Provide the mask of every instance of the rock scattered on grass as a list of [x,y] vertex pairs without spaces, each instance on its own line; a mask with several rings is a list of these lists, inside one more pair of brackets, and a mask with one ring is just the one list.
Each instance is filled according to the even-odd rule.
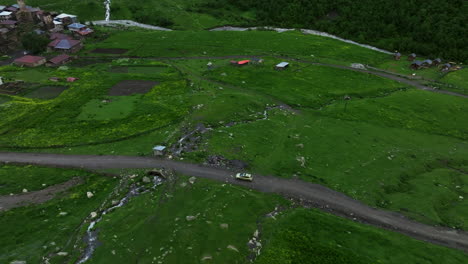
[[95,195],[91,192],[89,191],[86,193],[87,197],[87,198],[91,198]]
[[69,213],[65,212],[60,212],[59,215],[61,216],[65,216]]
[[91,212],[90,216],[91,214],[91,218],[93,218],[97,217],[97,213],[95,212]]
[[186,220],[189,221],[195,220],[197,217],[195,216],[186,216]]
[[228,229],[229,227],[230,226],[226,223],[222,223],[221,225],[220,223],[220,227],[223,229]]
[[68,254],[68,252],[58,252],[57,255],[60,256],[67,256]]
[[23,193],[27,193],[29,191],[27,189],[23,189],[22,191]]
[[20,260],[16,260],[9,263],[12,264],[25,264],[28,262]]
[[227,248],[228,249],[238,252],[240,251],[236,248],[236,247],[232,245],[228,245]]
[[195,177],[193,177],[189,178],[190,185],[191,183],[193,185],[195,183],[196,179]]
[[205,256],[200,260],[204,261],[208,260],[212,260],[214,258],[210,255],[207,255]]
[[145,176],[144,176],[142,180],[144,184],[145,183],[150,183],[151,181],[151,179],[149,177]]
[[117,251],[113,250],[111,251],[112,255],[115,255],[117,253],[115,252]]
[[185,182],[183,182],[179,185],[183,188],[187,186],[187,183]]

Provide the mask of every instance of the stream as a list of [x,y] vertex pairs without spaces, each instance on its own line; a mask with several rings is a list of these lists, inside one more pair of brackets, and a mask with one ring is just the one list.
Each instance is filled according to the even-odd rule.
[[110,21],[110,17],[111,13],[110,8],[111,10],[110,6],[111,4],[111,0],[105,0],[105,2],[104,3],[106,8],[105,21]]
[[98,239],[98,231],[93,229],[103,218],[107,214],[112,211],[125,205],[129,202],[132,197],[136,197],[151,190],[157,189],[156,188],[163,183],[163,178],[158,176],[154,176],[152,180],[152,186],[149,188],[145,186],[139,186],[135,183],[132,184],[128,193],[120,200],[118,204],[108,208],[102,211],[101,212],[97,219],[91,222],[88,227],[84,239],[86,245],[87,245],[83,255],[75,264],[80,264],[84,263],[90,259],[93,255],[96,249],[99,244]]

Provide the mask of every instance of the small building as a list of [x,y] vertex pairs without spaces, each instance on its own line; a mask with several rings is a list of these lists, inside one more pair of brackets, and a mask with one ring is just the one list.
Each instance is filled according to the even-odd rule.
[[276,71],[277,70],[284,70],[289,67],[289,63],[287,62],[282,62],[278,64],[275,66]]
[[57,66],[59,66],[64,64],[70,61],[71,61],[72,57],[69,57],[71,56],[65,54],[61,54],[47,61],[46,66],[52,67]]
[[67,77],[66,80],[68,82],[74,82],[78,80],[79,80],[79,78],[73,77]]
[[411,53],[408,57],[408,61],[414,61],[416,59],[417,55],[415,53]]
[[0,77],[0,85],[3,85],[3,80],[1,76]]
[[13,20],[3,20],[5,21],[0,21],[0,28],[7,28],[11,29],[16,28],[16,27],[18,23],[17,21]]
[[411,69],[416,70],[420,69],[423,65],[423,62],[416,60],[417,61],[413,61],[413,62],[410,66]]
[[0,12],[4,10],[6,7],[7,6],[1,5],[0,6]]
[[92,29],[87,27],[85,28],[80,29],[82,30],[76,31],[73,32],[76,37],[78,38],[82,38],[87,36],[93,33],[95,31]]
[[453,66],[449,63],[444,63],[446,64],[441,65],[440,70],[444,72],[450,71],[452,67]]
[[72,24],[71,24],[67,26],[70,31],[79,31],[86,28],[86,25],[85,25],[78,23],[74,23]]
[[13,62],[15,65],[23,67],[23,66],[30,67],[36,67],[42,65],[46,63],[46,58],[38,56],[35,56],[27,55],[17,59]]
[[12,18],[12,12],[8,11],[3,11],[1,12],[0,13],[0,20],[8,20]]
[[442,60],[440,58],[436,58],[433,62],[433,65],[437,66],[438,65],[442,63]]
[[57,39],[48,44],[48,50],[51,51],[58,51],[68,53],[75,53],[79,51],[83,46],[82,42],[78,40],[68,39]]
[[65,25],[68,25],[79,22],[77,20],[77,16],[64,13],[57,15],[54,19],[54,21],[61,23]]
[[156,156],[163,156],[164,154],[164,152],[166,148],[165,146],[157,145],[159,146],[155,146],[153,149],[153,154]]
[[422,63],[422,66],[425,67],[431,67],[433,65],[433,61],[429,59],[426,59],[428,60],[424,60]]
[[395,60],[400,60],[401,58],[401,53],[400,52],[396,52],[396,54],[395,52],[393,56]]

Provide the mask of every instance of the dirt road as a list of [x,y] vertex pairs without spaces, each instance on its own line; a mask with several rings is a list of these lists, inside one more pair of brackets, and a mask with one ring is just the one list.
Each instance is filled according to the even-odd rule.
[[69,155],[47,154],[17,153],[0,153],[0,162],[43,165],[65,167],[96,169],[119,168],[150,168],[161,167],[174,170],[185,175],[200,177],[243,186],[263,192],[280,194],[286,197],[306,200],[316,207],[332,213],[383,228],[399,232],[420,240],[463,250],[468,252],[468,233],[466,232],[447,228],[430,226],[410,220],[399,214],[370,207],[343,194],[317,184],[313,184],[297,180],[285,179],[268,176],[255,175],[252,183],[236,181],[232,176],[233,172],[226,170],[202,166],[200,165],[145,157],[117,156]]
[[48,187],[42,190],[19,194],[14,195],[0,196],[0,211],[23,206],[31,204],[38,204],[43,203],[50,200],[54,198],[56,194],[66,190],[72,187],[81,183],[82,179],[78,178],[74,178],[66,182]]

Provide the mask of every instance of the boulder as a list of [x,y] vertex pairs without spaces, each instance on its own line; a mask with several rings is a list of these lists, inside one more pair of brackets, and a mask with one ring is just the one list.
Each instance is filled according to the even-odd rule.
[[151,181],[151,179],[149,177],[145,176],[144,176],[142,180],[144,183],[150,183]]
[[196,178],[194,177],[193,177],[189,178],[189,180],[190,184],[194,184],[196,180]]
[[68,252],[58,252],[57,255],[60,256],[67,256],[68,254]]
[[229,227],[230,226],[226,223],[222,223],[221,225],[220,223],[220,227],[223,229],[228,229]]
[[86,193],[87,197],[87,198],[91,198],[95,195],[91,192],[89,191]]
[[227,248],[228,249],[238,252],[240,251],[236,248],[236,247],[232,245],[228,245]]
[[198,217],[194,216],[186,216],[186,220],[188,221],[192,221],[196,219]]

